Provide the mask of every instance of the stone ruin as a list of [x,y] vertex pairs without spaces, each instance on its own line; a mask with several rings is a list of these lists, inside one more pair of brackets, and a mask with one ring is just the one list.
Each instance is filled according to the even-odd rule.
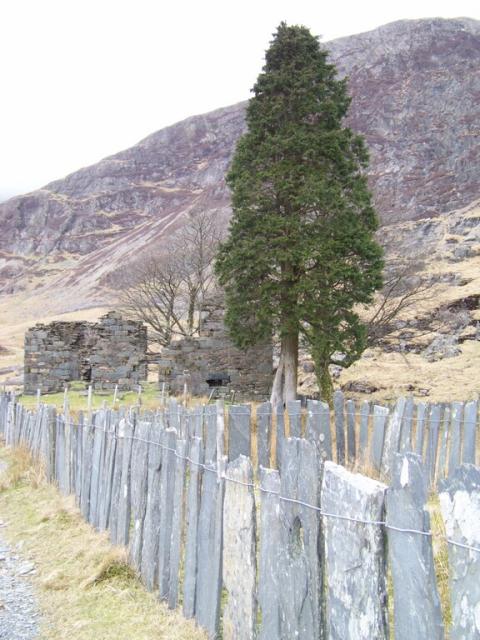
[[244,351],[235,347],[228,336],[224,323],[224,311],[222,302],[216,300],[209,303],[204,312],[202,326],[198,337],[180,339],[172,342],[168,347],[162,350],[159,362],[159,381],[165,383],[169,392],[175,395],[183,393],[185,383],[190,394],[200,396],[208,396],[216,384],[220,384],[226,392],[234,391],[236,400],[265,400],[269,399],[273,375],[273,351],[271,343],[257,345]]
[[131,389],[147,378],[147,328],[140,322],[123,319],[117,312],[113,311],[100,318],[99,323],[79,322],[54,322],[48,325],[38,324],[28,330],[25,336],[24,389],[25,394],[34,394],[39,387],[43,393],[61,392],[68,382],[81,380],[92,384],[95,389],[112,390],[116,385],[123,390]]

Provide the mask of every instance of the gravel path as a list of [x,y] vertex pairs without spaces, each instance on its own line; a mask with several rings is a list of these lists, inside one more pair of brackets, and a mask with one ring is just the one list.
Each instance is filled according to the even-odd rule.
[[38,637],[38,629],[39,613],[36,605],[34,593],[29,577],[35,572],[34,564],[21,558],[21,543],[13,547],[9,547],[2,534],[2,530],[6,525],[0,520],[0,640],[32,640]]

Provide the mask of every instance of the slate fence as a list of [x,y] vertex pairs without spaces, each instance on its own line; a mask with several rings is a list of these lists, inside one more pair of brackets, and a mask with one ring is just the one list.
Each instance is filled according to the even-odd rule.
[[[365,422],[366,407],[360,409],[354,456],[352,446],[357,416],[350,404],[334,412],[335,433],[331,434],[326,405],[311,402],[303,420],[296,403],[273,419],[268,404],[257,408],[255,430],[251,429],[250,407],[241,405],[229,407],[226,417],[222,403],[185,410],[173,401],[165,411],[147,412],[138,408],[116,411],[106,409],[72,418],[44,404],[30,412],[6,394],[0,396],[0,432],[9,446],[26,445],[44,466],[46,475],[65,494],[73,494],[84,518],[99,530],[108,530],[113,543],[128,546],[129,560],[148,589],[155,590],[171,609],[181,606],[186,617],[193,618],[213,638],[228,640],[322,640],[443,639],[446,635],[434,567],[432,534],[426,505],[432,476],[431,458],[436,435],[447,422],[461,433],[459,457],[438,482],[441,511],[445,525],[449,567],[452,621],[448,636],[453,640],[480,639],[480,469],[462,459],[472,440],[457,412],[454,421],[446,411],[432,409],[410,412],[408,400],[399,401],[388,415],[378,407]],[[340,466],[342,446],[346,459],[376,455],[382,439],[381,468],[388,472],[389,485]],[[413,450],[423,429],[425,463]],[[388,597],[393,597],[393,625],[389,628]],[[404,432],[404,426],[416,422],[416,428]],[[387,589],[387,574],[391,574],[392,590]],[[456,453],[456,439],[448,451]],[[336,449],[337,462],[330,460]]]

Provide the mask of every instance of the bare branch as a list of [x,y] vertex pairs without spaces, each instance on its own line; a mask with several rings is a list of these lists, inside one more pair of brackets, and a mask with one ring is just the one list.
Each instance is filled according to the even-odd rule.
[[202,311],[206,298],[216,286],[213,269],[213,264],[221,236],[219,221],[215,213],[202,212],[189,216],[187,223],[165,241],[154,251],[142,254],[111,276],[110,283],[117,292],[118,299],[125,312],[133,318],[140,320],[149,326],[151,338],[161,345],[168,345],[173,337],[198,335],[202,319]]
[[436,284],[436,280],[422,271],[423,263],[419,258],[398,258],[389,260],[385,270],[384,285],[382,289],[377,295],[375,302],[367,309],[368,315],[366,322],[368,337],[368,345],[372,346],[397,329],[395,325],[401,315],[423,302],[431,298],[434,294],[433,290]]

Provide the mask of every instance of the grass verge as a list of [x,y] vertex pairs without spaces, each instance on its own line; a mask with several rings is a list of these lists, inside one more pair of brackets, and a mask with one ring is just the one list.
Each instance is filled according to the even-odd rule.
[[11,545],[21,542],[21,554],[35,563],[36,573],[32,578],[43,617],[40,640],[60,640],[73,638],[80,640],[149,640],[153,638],[167,640],[205,640],[206,635],[176,612],[169,611],[166,606],[158,602],[155,595],[146,591],[126,562],[125,550],[111,545],[106,534],[95,532],[92,527],[83,521],[71,497],[65,498],[52,486],[43,481],[41,471],[34,466],[27,451],[20,449],[13,451],[1,448],[0,459],[6,466],[0,478],[0,517],[7,525],[1,533]]

